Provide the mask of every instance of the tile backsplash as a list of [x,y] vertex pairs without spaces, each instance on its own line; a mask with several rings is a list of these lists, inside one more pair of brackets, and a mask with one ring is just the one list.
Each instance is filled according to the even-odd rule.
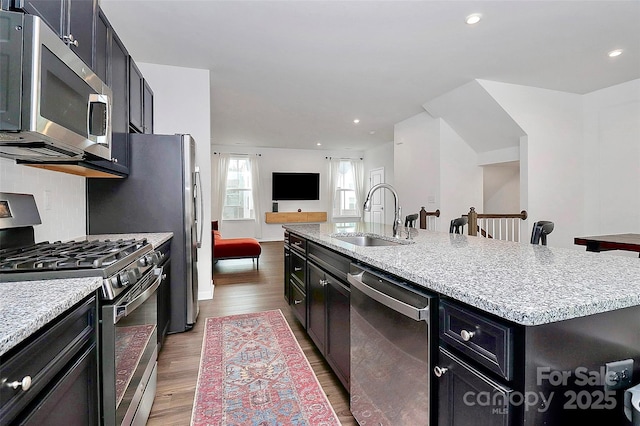
[[34,226],[36,242],[47,241],[66,241],[86,234],[86,178],[69,174],[40,169],[16,164],[14,160],[0,158],[0,192],[26,193],[34,195],[42,223],[43,224]]

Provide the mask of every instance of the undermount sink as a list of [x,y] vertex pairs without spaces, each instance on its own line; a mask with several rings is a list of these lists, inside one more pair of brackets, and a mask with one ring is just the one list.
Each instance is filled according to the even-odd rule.
[[395,241],[375,236],[369,235],[347,236],[342,236],[334,235],[333,237],[337,239],[354,245],[363,246],[387,246],[402,245],[403,243],[399,241]]

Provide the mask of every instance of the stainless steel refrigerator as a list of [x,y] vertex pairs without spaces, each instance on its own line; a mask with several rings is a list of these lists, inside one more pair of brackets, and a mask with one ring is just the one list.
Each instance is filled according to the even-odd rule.
[[197,250],[202,240],[202,189],[199,172],[195,162],[195,140],[189,135],[129,134],[130,164],[129,177],[122,179],[87,179],[87,233],[91,235],[98,234],[159,232],[174,232],[171,242],[170,295],[170,315],[169,334],[191,329],[196,321],[199,310],[198,295]]

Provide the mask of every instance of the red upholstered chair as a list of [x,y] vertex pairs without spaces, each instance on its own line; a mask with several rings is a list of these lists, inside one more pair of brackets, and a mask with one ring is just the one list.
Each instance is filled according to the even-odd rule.
[[256,260],[256,269],[259,269],[259,257],[261,253],[261,247],[258,241],[253,238],[223,238],[219,230],[217,230],[217,221],[212,221],[212,253],[214,264],[219,260],[226,259],[230,259],[251,258]]

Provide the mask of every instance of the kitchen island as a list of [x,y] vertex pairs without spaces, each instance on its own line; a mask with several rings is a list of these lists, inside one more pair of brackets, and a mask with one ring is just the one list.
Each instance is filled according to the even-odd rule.
[[[438,413],[438,425],[483,419],[489,424],[567,424],[589,420],[609,424],[626,424],[623,408],[624,390],[640,382],[640,263],[635,259],[583,252],[577,250],[491,240],[485,238],[412,229],[412,239],[395,239],[399,244],[388,246],[359,246],[342,241],[336,237],[374,234],[384,239],[393,240],[391,227],[377,224],[334,224],[284,225],[285,232],[306,242],[306,247],[320,246],[352,262],[376,269],[434,293],[437,297],[438,318],[432,326],[434,336],[432,354],[437,373],[431,375],[437,390],[431,404]],[[313,298],[311,281],[307,286],[306,298]],[[307,307],[313,307],[313,300],[306,300]]]

